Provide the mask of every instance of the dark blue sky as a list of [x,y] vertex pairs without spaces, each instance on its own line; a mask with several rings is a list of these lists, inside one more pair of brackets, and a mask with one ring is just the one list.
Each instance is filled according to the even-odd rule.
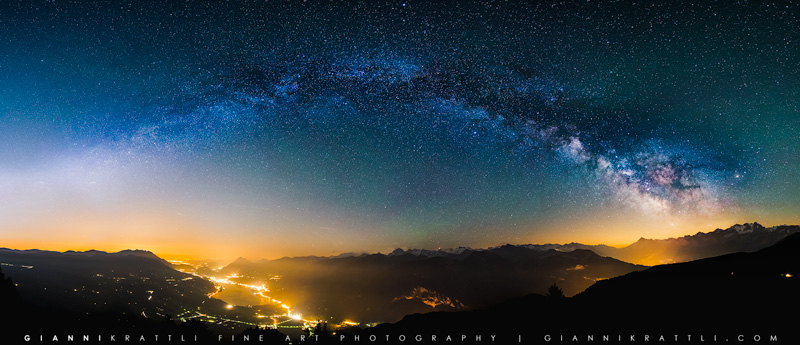
[[800,144],[798,8],[786,3],[673,2],[653,3],[605,1],[569,2],[300,2],[294,1],[172,2],[62,1],[7,2],[0,5],[0,181],[2,240],[16,247],[123,249],[136,246],[166,253],[273,256],[387,250],[397,247],[489,246],[505,243],[554,242],[629,243],[641,236],[661,239],[754,220],[769,225],[800,222],[799,148]]

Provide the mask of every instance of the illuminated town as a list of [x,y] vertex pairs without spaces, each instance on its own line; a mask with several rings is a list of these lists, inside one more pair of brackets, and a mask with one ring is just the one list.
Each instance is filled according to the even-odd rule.
[[[201,312],[196,310],[185,310],[176,317],[183,322],[193,319],[197,319],[206,323],[220,325],[234,329],[242,327],[254,327],[262,329],[277,329],[284,333],[293,335],[302,333],[316,328],[326,317],[312,318],[305,317],[286,303],[268,295],[270,290],[265,281],[260,284],[247,284],[241,280],[253,280],[254,278],[233,273],[223,277],[200,274],[195,270],[203,265],[197,266],[191,263],[177,260],[168,261],[181,271],[212,282],[216,290],[208,295],[209,298],[217,298],[227,302],[225,298],[220,296],[224,291],[234,289],[243,289],[249,295],[239,299],[249,300],[259,303],[244,305],[227,304],[225,308],[229,311],[237,311],[238,316],[230,317]],[[359,322],[348,320],[333,322],[325,321],[327,329],[334,330],[345,327],[361,326]],[[272,276],[270,280],[279,280],[281,276]],[[186,269],[193,266],[194,270]],[[212,271],[218,272],[221,268]],[[366,323],[367,327],[372,325]]]

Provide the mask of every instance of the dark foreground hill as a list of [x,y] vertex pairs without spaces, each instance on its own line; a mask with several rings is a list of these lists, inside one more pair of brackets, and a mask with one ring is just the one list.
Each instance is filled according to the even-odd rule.
[[399,322],[344,334],[344,339],[367,338],[371,336],[386,338],[396,343],[410,340],[418,334],[423,339],[450,337],[475,342],[487,342],[493,334],[499,342],[519,342],[544,343],[546,339],[558,342],[600,342],[606,339],[613,342],[657,342],[661,340],[671,343],[706,342],[752,343],[756,340],[766,343],[795,343],[800,337],[796,328],[800,283],[796,275],[800,270],[800,234],[794,234],[768,248],[752,253],[738,253],[684,263],[659,266],[599,282],[577,296],[570,298],[534,294],[479,311],[409,315]]
[[163,319],[167,315],[176,315],[185,309],[214,304],[223,305],[221,301],[210,300],[207,295],[216,290],[211,282],[174,270],[166,261],[147,251],[133,250],[110,253],[94,250],[82,252],[71,251],[63,252],[36,250],[14,250],[2,248],[0,252],[0,261],[6,274],[14,280],[22,301],[49,308],[90,313],[111,312]]
[[286,339],[278,330],[255,330],[240,326],[233,329],[223,322],[209,323],[206,318],[194,316],[213,314],[239,320],[239,314],[251,311],[241,308],[227,309],[224,302],[207,296],[215,290],[213,283],[175,270],[166,262],[147,251],[124,251],[112,254],[100,251],[73,252],[59,252],[36,250],[23,251],[0,248],[0,344],[61,343],[91,343],[98,344],[121,343],[158,343],[215,341],[218,334],[233,335],[247,334],[265,339]]

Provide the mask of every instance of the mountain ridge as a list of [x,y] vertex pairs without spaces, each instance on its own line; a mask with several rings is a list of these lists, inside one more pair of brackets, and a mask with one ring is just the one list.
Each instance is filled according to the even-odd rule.
[[[345,334],[346,340],[358,335],[363,338],[373,335],[388,335],[386,339],[395,339],[402,334],[421,334],[425,337],[437,334],[473,334],[461,342],[482,343],[474,334],[497,334],[497,341],[508,343],[544,339],[550,341],[592,342],[610,335],[612,341],[661,341],[759,342],[797,344],[796,320],[786,313],[800,307],[800,297],[797,293],[800,283],[794,275],[800,270],[800,233],[794,233],[767,247],[754,252],[740,252],[679,263],[660,265],[598,282],[573,298],[554,295],[530,294],[508,300],[485,309],[455,312],[438,312],[408,315],[399,321]],[[603,311],[614,311],[606,314],[597,314]]]
[[[568,252],[580,249],[590,250],[602,256],[612,257],[630,263],[650,266],[659,264],[689,261],[705,257],[740,251],[751,252],[771,245],[791,234],[800,232],[800,225],[780,225],[765,227],[757,222],[732,225],[725,229],[718,228],[708,232],[700,232],[690,235],[657,239],[642,237],[627,246],[617,247],[601,244],[584,244],[577,241],[563,244],[550,243],[540,244],[506,244],[484,248],[474,248],[463,246],[452,248],[425,249],[417,248],[397,248],[386,254],[381,253],[351,252],[328,256],[287,256],[272,260],[262,259],[253,261],[243,257],[239,257],[228,265],[243,265],[284,260],[298,260],[317,261],[331,259],[357,258],[375,255],[396,256],[409,255],[426,257],[455,256],[467,255],[476,251],[490,251],[509,246],[519,247],[543,251],[552,250]],[[154,258],[168,262],[151,251],[140,249],[128,249],[112,252],[93,249],[82,251],[69,250],[61,251],[38,249],[15,249],[0,247],[0,250],[9,250],[21,252],[66,253],[85,255],[120,254]],[[699,247],[703,245],[702,241],[711,242],[712,248],[696,248],[692,250],[680,250],[676,247],[684,246]],[[696,253],[703,250],[711,253]],[[673,247],[667,249],[659,248],[665,246]],[[649,252],[646,255],[640,252]]]
[[[271,296],[279,300],[285,300],[298,309],[331,316],[353,318],[367,322],[398,320],[407,314],[440,310],[447,311],[484,307],[512,297],[534,292],[544,292],[553,282],[558,281],[567,295],[573,295],[583,290],[595,281],[646,268],[581,249],[569,252],[552,250],[545,251],[512,245],[506,245],[495,248],[479,250],[463,248],[451,251],[414,251],[396,250],[388,254],[377,253],[357,256],[335,257],[302,257],[253,262],[239,260],[214,272],[218,276],[234,276],[252,282],[269,280]],[[320,297],[334,295],[336,299]]]
[[[636,241],[626,246],[616,247],[604,244],[589,245],[578,242],[572,242],[564,244],[547,243],[543,244],[505,244],[482,249],[462,246],[444,249],[440,248],[434,250],[414,248],[405,249],[397,248],[387,254],[377,253],[371,254],[349,255],[353,257],[369,255],[383,255],[394,256],[409,255],[431,257],[462,255],[477,251],[490,251],[508,246],[512,246],[544,251],[551,250],[570,252],[579,249],[590,250],[602,256],[612,257],[627,262],[649,266],[667,263],[682,262],[739,251],[750,252],[755,251],[773,244],[791,234],[800,232],[800,225],[778,225],[770,227],[766,227],[756,222],[751,223],[736,224],[726,229],[719,228],[708,232],[698,232],[692,235],[655,239],[641,237]],[[328,258],[342,257],[341,255]]]

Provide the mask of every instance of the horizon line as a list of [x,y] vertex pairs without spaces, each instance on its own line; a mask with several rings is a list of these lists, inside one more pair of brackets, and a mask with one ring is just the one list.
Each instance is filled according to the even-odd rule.
[[[273,259],[260,258],[258,259],[250,259],[240,255],[232,261],[242,258],[251,261],[269,261],[287,258],[320,257],[321,258],[333,258],[348,254],[353,254],[353,256],[372,255],[388,255],[398,249],[405,251],[415,251],[415,250],[436,252],[440,251],[444,252],[455,249],[462,248],[473,250],[488,250],[501,247],[506,245],[519,246],[546,246],[550,245],[557,246],[562,246],[576,244],[590,246],[605,246],[620,249],[630,246],[642,240],[652,240],[661,241],[693,236],[700,234],[705,234],[712,233],[718,230],[730,230],[737,226],[753,225],[757,224],[767,229],[775,228],[783,226],[800,226],[800,225],[786,224],[765,226],[755,221],[741,224],[735,224],[725,229],[718,228],[706,232],[700,231],[693,234],[689,234],[678,237],[656,238],[650,238],[640,237],[638,240],[625,245],[611,245],[603,243],[587,243],[575,241],[560,243],[521,243],[513,244],[508,242],[492,246],[480,247],[461,246],[431,249],[424,248],[398,247],[386,253],[381,251],[371,252],[364,251],[360,252],[346,251],[331,255],[305,255],[283,256]],[[41,251],[63,253],[73,252],[78,253],[99,252],[109,254],[115,254],[130,251],[141,251],[151,253],[162,259],[169,261],[168,257],[177,257],[192,258],[189,260],[224,260],[221,258],[210,258],[212,257],[201,258],[185,254],[175,254],[163,252],[157,252],[149,249],[137,248],[128,248],[114,251],[92,248],[83,250],[77,249],[66,249],[62,250],[54,249],[47,249],[42,247],[34,248],[13,248],[2,246],[0,250],[29,251]]]

